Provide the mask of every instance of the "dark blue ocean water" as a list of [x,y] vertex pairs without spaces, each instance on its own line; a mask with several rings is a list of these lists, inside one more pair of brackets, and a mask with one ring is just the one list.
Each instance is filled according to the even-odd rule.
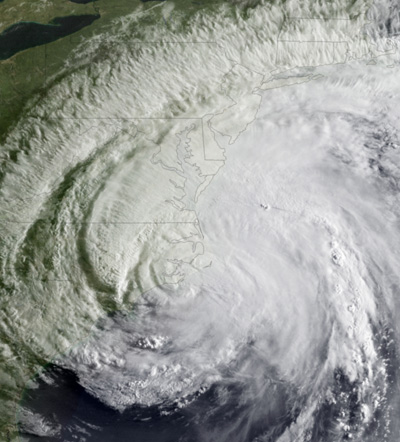
[[212,385],[207,391],[193,395],[189,405],[181,409],[175,404],[146,407],[133,406],[121,413],[105,405],[90,394],[79,384],[78,379],[73,372],[55,365],[50,365],[45,372],[47,381],[37,378],[38,388],[30,389],[25,392],[21,405],[38,415],[45,416],[52,426],[57,426],[61,429],[56,436],[35,436],[22,424],[19,429],[25,440],[33,441],[38,440],[49,442],[57,441],[72,442],[77,440],[115,442],[243,442],[254,440],[258,435],[269,434],[270,440],[275,440],[296,418],[300,410],[289,406],[290,391],[282,384],[273,384],[270,391],[272,407],[266,406],[262,413],[256,412],[241,400],[243,386],[237,383],[224,383]]

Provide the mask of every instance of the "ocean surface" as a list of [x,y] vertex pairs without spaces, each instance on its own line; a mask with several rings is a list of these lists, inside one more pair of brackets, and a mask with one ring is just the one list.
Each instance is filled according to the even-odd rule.
[[186,21],[169,2],[160,2],[114,21],[101,35],[85,40],[66,62],[61,76],[40,99],[31,102],[6,139],[1,179],[0,207],[4,207],[1,236],[3,302],[0,322],[5,340],[1,348],[5,362],[1,372],[14,398],[18,398],[16,418],[21,441],[254,442],[397,442],[400,435],[399,333],[400,195],[399,15],[396,3],[348,6],[340,1],[318,5],[294,2],[282,4],[258,3],[243,11],[224,6],[200,10]]

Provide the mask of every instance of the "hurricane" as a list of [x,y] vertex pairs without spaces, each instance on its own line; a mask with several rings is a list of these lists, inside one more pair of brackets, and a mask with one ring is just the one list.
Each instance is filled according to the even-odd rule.
[[[102,34],[81,42],[42,96],[30,100],[2,146],[1,191],[1,315],[3,404],[15,411],[19,441],[258,442],[395,442],[400,436],[399,324],[400,205],[399,12],[396,2],[283,2],[225,3],[187,18],[173,2],[155,2],[115,21]],[[162,10],[163,22],[152,23],[151,17]]]

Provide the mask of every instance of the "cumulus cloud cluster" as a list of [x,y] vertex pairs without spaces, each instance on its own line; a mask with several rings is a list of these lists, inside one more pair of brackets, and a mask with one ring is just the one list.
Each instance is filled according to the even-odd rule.
[[[229,440],[235,428],[237,440],[340,440],[388,440],[398,429],[390,418],[399,397],[388,388],[396,383],[389,341],[395,333],[398,229],[398,139],[399,115],[394,98],[398,92],[396,37],[366,31],[368,5],[356,4],[349,10],[339,2],[310,6],[306,1],[282,4],[262,3],[243,14],[223,6],[214,14],[198,13],[185,31],[154,25],[135,33],[142,16],[135,13],[119,21],[103,35],[84,42],[46,96],[27,111],[8,138],[4,151],[9,160],[3,169],[1,205],[5,209],[2,235],[3,281],[8,290],[1,313],[4,334],[26,345],[24,352],[49,359],[57,355],[57,364],[76,372],[81,386],[108,406],[123,413],[133,406],[188,409],[190,425],[195,425],[190,406],[214,387],[217,397],[201,424],[198,440]],[[231,386],[241,410],[235,424],[211,425],[231,399]],[[72,352],[68,350],[90,332],[92,324],[111,312],[126,311],[106,318]],[[24,410],[20,418],[28,428],[35,411]],[[13,366],[12,347],[3,347],[9,364]],[[42,420],[51,431],[60,425]],[[381,415],[382,425],[373,424]]]

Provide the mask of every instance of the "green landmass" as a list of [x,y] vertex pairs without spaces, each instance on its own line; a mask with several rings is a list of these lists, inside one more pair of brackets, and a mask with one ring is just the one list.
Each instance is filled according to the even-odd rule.
[[[86,4],[79,4],[62,0],[43,1],[39,0],[23,3],[19,0],[4,0],[0,5],[0,33],[16,22],[31,21],[46,24],[56,17],[90,14],[100,14],[100,18],[91,25],[78,31],[73,34],[47,44],[31,48],[18,53],[9,59],[0,62],[0,142],[4,140],[8,132],[30,99],[34,96],[40,98],[51,85],[51,81],[62,68],[73,50],[84,40],[102,33],[104,29],[110,26],[112,21],[133,12],[152,10],[152,14],[143,14],[142,25],[158,23],[162,26],[170,26],[163,14],[163,7],[168,3],[153,1],[143,2],[139,0],[100,0]],[[227,0],[209,0],[197,1],[177,0],[173,2],[174,8],[174,14],[178,14],[180,23],[184,24],[187,19],[200,10],[209,9],[215,9],[222,3],[227,3]]]
[[[22,21],[31,21],[47,24],[56,17],[63,17],[71,15],[100,14],[100,18],[90,25],[70,35],[47,44],[27,49],[18,53],[6,60],[0,61],[0,142],[4,142],[8,133],[22,116],[48,93],[52,86],[74,70],[74,65],[65,71],[65,62],[82,42],[96,35],[100,35],[106,30],[111,30],[113,20],[131,13],[143,12],[140,26],[131,38],[140,39],[141,33],[146,26],[158,24],[163,27],[174,26],[177,32],[183,31],[189,20],[194,14],[207,8],[210,12],[217,9],[223,2],[229,5],[231,12],[236,14],[238,6],[226,0],[202,0],[197,1],[177,0],[173,2],[174,9],[165,13],[166,2],[131,0],[100,0],[86,4],[79,4],[62,0],[43,1],[37,0],[26,2],[19,0],[4,0],[0,5],[0,33],[12,25]],[[1,332],[0,341],[8,346],[14,354],[18,355],[17,360],[7,361],[0,356],[0,363],[7,372],[2,374],[0,393],[0,441],[19,441],[16,420],[16,411],[27,381],[33,377],[38,370],[49,362],[40,358],[41,350],[32,342],[17,342]],[[12,290],[0,282],[0,288],[4,297],[13,296]],[[97,57],[108,57],[110,49],[104,41],[104,54],[100,51]],[[106,301],[102,304],[106,311],[113,311],[116,307],[109,305]],[[62,333],[62,328],[54,332]],[[25,308],[33,308],[27,304]],[[239,12],[245,13],[245,8]]]
[[[63,70],[66,61],[81,42],[95,35],[101,35],[105,29],[111,29],[112,21],[135,11],[152,12],[143,14],[140,24],[143,30],[147,25],[171,26],[170,22],[164,14],[168,2],[159,3],[155,1],[142,2],[138,0],[100,0],[86,4],[79,4],[62,0],[43,1],[37,0],[26,2],[19,0],[4,0],[0,5],[0,33],[13,24],[22,21],[33,21],[45,24],[55,18],[69,15],[100,14],[100,18],[91,25],[73,34],[50,43],[25,50],[6,60],[0,62],[0,142],[5,140],[7,134],[26,109],[30,108],[45,95],[51,86],[70,73],[73,67],[67,71]],[[0,336],[0,340],[8,345],[14,354],[20,355],[18,361],[11,363],[0,360],[0,364],[9,368],[6,378],[1,379],[0,398],[0,441],[11,441],[18,440],[15,418],[16,408],[27,380],[31,378],[39,368],[49,362],[41,359],[32,342],[15,342],[5,336]],[[173,13],[179,18],[173,23],[177,32],[184,29],[191,17],[199,11],[207,9],[211,12],[225,2],[233,13],[246,14],[246,8],[236,9],[238,2],[226,0],[205,0],[201,1],[175,0]],[[367,6],[365,1],[360,1],[354,9],[356,15]],[[105,310],[111,311],[116,307],[108,305],[105,300],[104,305]],[[134,37],[140,39],[142,29],[138,28]],[[0,288],[4,294],[8,289],[2,285],[0,280]],[[255,6],[255,1],[249,1],[246,6],[251,7]],[[107,56],[107,41],[104,45],[105,51],[103,56]],[[15,404],[14,408],[4,404]],[[103,57],[101,51],[97,57]],[[56,333],[63,333],[60,328]],[[352,2],[352,6],[358,2]],[[11,292],[6,296],[12,296]]]

